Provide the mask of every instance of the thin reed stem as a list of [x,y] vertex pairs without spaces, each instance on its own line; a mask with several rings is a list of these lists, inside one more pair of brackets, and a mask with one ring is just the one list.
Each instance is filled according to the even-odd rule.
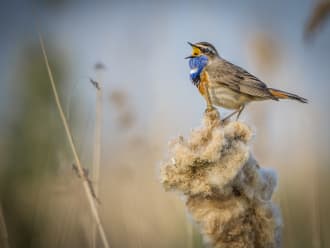
[[98,210],[89,186],[88,181],[86,177],[78,155],[76,149],[75,145],[73,141],[72,135],[67,122],[61,103],[53,76],[52,71],[50,67],[46,51],[43,40],[41,34],[39,34],[39,39],[42,51],[46,66],[50,81],[55,100],[62,122],[64,126],[67,137],[77,166],[78,173],[82,179],[83,187],[85,191],[91,210],[93,216],[96,224],[98,228],[101,239],[105,248],[111,248],[107,240],[99,215]]
[[193,248],[194,244],[193,226],[191,222],[190,224],[190,222],[188,219],[186,223],[187,227],[187,248]]
[[[99,78],[98,80],[99,86],[96,90],[96,114],[95,121],[94,142],[93,154],[92,175],[94,186],[94,190],[97,197],[99,194],[99,176],[100,172],[101,150],[101,141],[102,125],[103,101],[103,97],[102,88],[100,85],[101,79]],[[97,246],[96,226],[93,222],[92,229],[92,248],[98,247]]]
[[2,210],[2,206],[0,202],[0,245],[2,244],[4,248],[9,248],[8,234],[5,220],[4,215]]

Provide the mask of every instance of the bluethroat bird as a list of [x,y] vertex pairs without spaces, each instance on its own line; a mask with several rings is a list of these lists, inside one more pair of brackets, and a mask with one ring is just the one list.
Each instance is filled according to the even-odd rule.
[[297,95],[280,90],[268,88],[266,84],[242,68],[231,63],[221,57],[214,46],[207,42],[199,42],[194,44],[189,42],[188,43],[192,48],[192,55],[185,58],[189,59],[190,74],[190,78],[192,82],[198,89],[201,94],[205,99],[207,103],[207,111],[212,110],[214,105],[235,110],[224,119],[225,120],[236,114],[238,119],[244,108],[249,102],[265,100],[293,99],[306,104],[308,100]]

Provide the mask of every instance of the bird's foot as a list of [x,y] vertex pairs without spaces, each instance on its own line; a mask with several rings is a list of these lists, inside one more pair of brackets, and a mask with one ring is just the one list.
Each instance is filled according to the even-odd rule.
[[239,111],[234,111],[234,112],[228,115],[221,120],[221,121],[223,124],[229,121],[231,117],[237,113]]
[[240,115],[244,109],[245,106],[243,104],[239,109],[234,111],[234,112],[231,113],[223,119],[222,118],[222,123],[224,123],[228,121],[229,121],[229,120],[233,115],[237,114],[236,119],[237,122],[238,120],[240,116]]
[[211,105],[207,107],[204,113],[204,115],[208,118],[206,119],[213,120],[218,120],[220,119],[220,115],[217,109]]
[[227,124],[225,123],[229,122],[231,116],[226,116],[225,118],[221,119],[221,123],[223,124]]
[[209,113],[217,109],[211,105],[208,105],[206,109],[205,110],[205,114]]

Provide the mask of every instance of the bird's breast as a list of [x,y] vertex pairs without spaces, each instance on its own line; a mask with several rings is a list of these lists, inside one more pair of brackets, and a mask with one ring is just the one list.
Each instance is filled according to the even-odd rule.
[[212,84],[212,82],[211,81],[208,85],[209,93],[211,100],[211,102],[215,105],[229,109],[238,109],[243,105],[251,101],[250,97],[249,96],[245,94],[241,94],[228,88],[227,86],[219,84]]

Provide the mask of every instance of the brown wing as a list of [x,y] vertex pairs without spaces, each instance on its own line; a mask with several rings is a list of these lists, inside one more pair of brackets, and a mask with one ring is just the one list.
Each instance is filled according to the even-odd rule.
[[210,80],[212,80],[216,83],[225,85],[234,91],[246,94],[257,97],[268,98],[276,100],[278,99],[272,95],[265,83],[260,80],[242,68],[224,60],[220,60],[211,64],[210,64],[209,68],[206,68],[210,76]]

